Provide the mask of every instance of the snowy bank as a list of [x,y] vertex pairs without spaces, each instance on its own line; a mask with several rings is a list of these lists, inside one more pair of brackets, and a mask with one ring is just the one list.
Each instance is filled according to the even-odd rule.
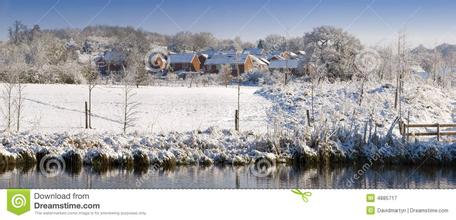
[[45,155],[60,156],[66,160],[75,160],[88,165],[101,165],[105,166],[124,165],[136,165],[157,164],[161,166],[196,164],[230,164],[237,165],[248,164],[260,158],[264,158],[274,162],[286,162],[292,159],[290,152],[273,153],[272,143],[263,137],[249,132],[239,133],[228,130],[219,130],[215,128],[209,128],[203,132],[198,131],[183,133],[172,132],[164,134],[146,135],[131,134],[127,135],[121,135],[106,133],[101,134],[89,133],[77,133],[73,134],[65,133],[42,134],[30,133],[12,134],[6,133],[2,134],[0,149],[0,164],[21,162],[28,163],[35,163]]
[[342,130],[329,137],[305,135],[301,137],[283,135],[279,137],[262,134],[258,135],[250,132],[237,133],[233,131],[211,128],[205,131],[198,131],[183,133],[172,132],[167,134],[145,135],[131,134],[127,135],[78,133],[74,134],[63,133],[45,134],[36,134],[28,133],[14,134],[2,133],[0,149],[0,166],[27,164],[38,164],[44,156],[61,157],[68,166],[77,165],[90,165],[96,167],[117,167],[146,166],[151,165],[164,167],[178,165],[187,165],[196,164],[203,165],[218,164],[241,165],[252,164],[261,159],[268,160],[270,164],[279,163],[327,164],[342,163],[349,163],[358,164],[366,162],[384,164],[420,163],[424,161],[431,163],[456,163],[456,144],[449,144],[430,142],[420,142],[407,144],[388,135],[383,137],[374,135],[365,143],[361,136]]

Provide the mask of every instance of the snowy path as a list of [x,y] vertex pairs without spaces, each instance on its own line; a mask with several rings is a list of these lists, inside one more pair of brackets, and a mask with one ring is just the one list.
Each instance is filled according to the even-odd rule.
[[[141,87],[135,90],[136,94],[135,99],[141,103],[136,127],[130,131],[136,130],[142,133],[177,131],[188,131],[198,129],[205,129],[212,126],[217,126],[223,129],[230,129],[234,127],[234,112],[237,106],[237,87],[200,87],[196,88],[178,87]],[[84,103],[87,99],[87,85],[42,85],[30,84],[25,87],[25,103],[21,130],[49,132],[62,132],[66,131],[73,132],[83,130],[85,122],[84,115]],[[122,127],[121,118],[122,86],[98,86],[93,90],[92,127],[97,131],[120,132]],[[265,110],[270,107],[271,102],[253,93],[259,88],[251,87],[242,87],[241,92],[241,129],[247,130],[266,131]]]

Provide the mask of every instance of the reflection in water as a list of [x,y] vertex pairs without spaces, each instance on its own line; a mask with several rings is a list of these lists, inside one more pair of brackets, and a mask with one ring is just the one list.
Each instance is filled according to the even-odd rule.
[[55,177],[46,177],[39,172],[36,167],[25,167],[0,170],[0,188],[107,188],[331,188],[404,188],[408,189],[423,188],[456,188],[456,168],[448,167],[419,167],[421,168],[402,166],[387,166],[368,170],[360,176],[356,175],[359,169],[350,166],[326,167],[302,167],[278,165],[268,177],[256,177],[247,166],[178,166],[171,169],[150,170],[140,169],[118,169],[94,170],[88,167],[82,167],[78,169],[68,170]]

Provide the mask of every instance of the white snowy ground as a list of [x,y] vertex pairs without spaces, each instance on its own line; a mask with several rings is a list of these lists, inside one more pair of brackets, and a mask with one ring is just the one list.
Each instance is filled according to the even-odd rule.
[[[136,126],[128,131],[137,131],[143,134],[175,131],[182,132],[201,129],[201,131],[213,126],[223,129],[233,129],[235,109],[237,108],[237,87],[195,87],[191,88],[185,87],[160,87],[142,86],[133,90],[137,93],[134,100],[141,103],[138,110]],[[84,114],[84,103],[88,98],[86,85],[50,85],[28,84],[25,88],[25,102],[21,130],[35,132],[68,132],[72,133],[83,131],[85,123]],[[95,132],[109,132],[118,133],[122,132],[121,116],[122,94],[123,86],[111,86],[99,85],[93,89],[92,104],[92,126]],[[271,106],[270,101],[256,94],[257,87],[241,87],[241,130],[254,130],[258,132],[266,131],[266,109]]]
[[[383,141],[370,141],[358,149],[353,134],[363,132],[366,120],[372,119],[382,137],[398,115],[393,106],[395,89],[391,86],[385,86],[386,82],[370,82],[365,84],[363,102],[359,106],[360,84],[355,82],[320,83],[315,90],[315,129],[307,127],[305,110],[310,108],[311,100],[310,84],[300,82],[291,82],[285,89],[280,85],[262,88],[243,87],[241,97],[241,130],[246,132],[239,133],[228,130],[233,128],[233,119],[237,97],[236,88],[210,87],[196,88],[174,87],[142,87],[136,90],[138,101],[142,102],[139,118],[136,128],[139,132],[135,134],[121,135],[120,111],[122,88],[114,86],[99,86],[94,91],[93,111],[96,115],[93,119],[94,132],[83,132],[84,121],[83,104],[87,97],[87,87],[79,85],[27,85],[25,111],[25,122],[23,129],[32,131],[18,134],[3,132],[0,145],[0,156],[22,157],[21,151],[33,155],[44,150],[56,155],[64,155],[75,150],[88,163],[101,155],[117,160],[133,157],[138,154],[147,155],[149,161],[164,163],[169,160],[175,160],[181,163],[215,162],[220,161],[243,164],[264,157],[275,158],[272,142],[278,141],[269,135],[261,134],[262,130],[267,131],[269,121],[271,127],[290,128],[289,134],[297,134],[293,131],[315,130],[321,133],[342,128],[350,132],[339,137],[332,137],[329,141],[331,152],[350,159],[354,152],[360,150],[361,155],[373,155],[378,153],[381,158],[406,158],[406,161],[420,162],[431,157],[439,161],[456,162],[456,145],[443,142],[429,141],[405,145],[401,143],[392,146]],[[443,88],[416,81],[408,81],[405,86],[402,101],[404,114],[410,112],[411,123],[454,123],[456,119],[456,92],[451,88]],[[317,157],[320,151],[328,149],[324,144],[312,147],[300,136],[291,137],[293,143],[282,147],[279,158],[291,158],[296,151]],[[395,138],[400,141],[397,126],[394,130]],[[379,151],[383,144],[388,147],[386,151]],[[194,131],[201,128],[202,132]]]

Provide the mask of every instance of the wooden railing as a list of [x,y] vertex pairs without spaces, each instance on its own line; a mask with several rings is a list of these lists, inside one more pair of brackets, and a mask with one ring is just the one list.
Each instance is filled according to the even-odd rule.
[[[456,136],[456,131],[441,131],[442,128],[456,128],[456,124],[441,124],[437,123],[433,124],[413,124],[405,123],[404,121],[400,121],[399,123],[399,127],[401,135],[408,140],[410,136],[437,136],[437,141],[440,141],[440,137],[443,136]],[[420,132],[410,131],[410,128],[436,128],[435,131],[425,132]]]

